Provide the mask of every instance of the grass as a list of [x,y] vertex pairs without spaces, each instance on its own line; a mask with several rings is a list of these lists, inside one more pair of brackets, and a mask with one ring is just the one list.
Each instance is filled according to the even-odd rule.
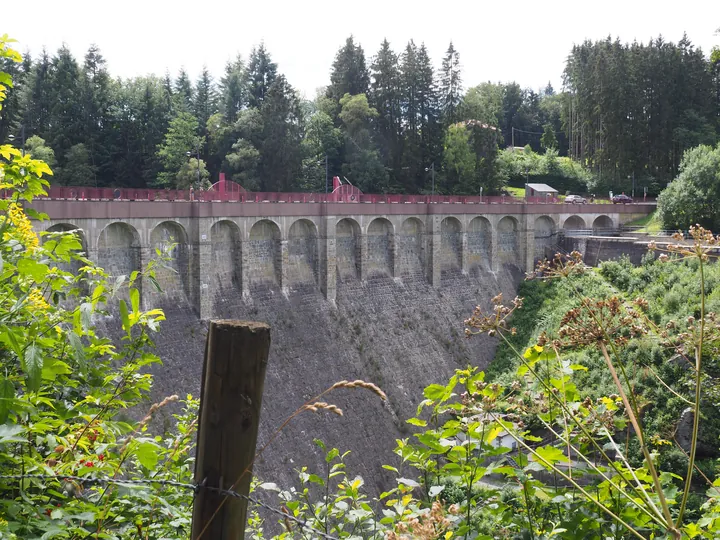
[[524,198],[525,196],[525,188],[513,187],[506,187],[505,189],[508,193],[514,197],[519,198]]
[[657,215],[657,211],[653,211],[652,213],[627,223],[626,225],[640,227],[637,232],[650,233],[648,234],[658,233],[663,230],[662,223]]

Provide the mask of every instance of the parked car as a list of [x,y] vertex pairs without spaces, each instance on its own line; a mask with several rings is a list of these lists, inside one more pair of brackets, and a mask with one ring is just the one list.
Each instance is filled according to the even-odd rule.
[[565,197],[565,203],[570,204],[584,204],[588,203],[586,199],[578,195],[569,195]]
[[621,195],[616,195],[612,197],[612,203],[615,204],[621,203],[623,204],[632,203],[633,199],[631,197],[624,194],[619,194]]

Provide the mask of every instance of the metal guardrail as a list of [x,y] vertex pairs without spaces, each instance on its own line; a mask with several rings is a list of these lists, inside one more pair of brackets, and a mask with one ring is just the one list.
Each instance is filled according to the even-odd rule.
[[[561,198],[532,197],[518,198],[510,195],[492,196],[428,195],[370,194],[341,192],[331,193],[301,193],[226,191],[205,191],[117,188],[100,188],[76,186],[51,186],[46,196],[39,199],[62,200],[117,201],[203,202],[279,203],[357,203],[380,204],[540,204],[544,205],[565,204]],[[0,197],[7,198],[11,191],[0,191]],[[596,199],[596,203],[607,203],[602,199]],[[580,208],[585,205],[572,205]]]

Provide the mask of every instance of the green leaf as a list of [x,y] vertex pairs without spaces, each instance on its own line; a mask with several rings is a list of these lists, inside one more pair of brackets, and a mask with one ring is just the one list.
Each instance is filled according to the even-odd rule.
[[142,466],[148,469],[154,469],[159,459],[159,454],[160,448],[155,442],[149,439],[142,439],[137,445],[134,452],[136,457]]
[[0,381],[0,424],[4,424],[7,420],[12,402],[15,396],[15,388],[13,383],[7,378],[3,377],[2,381]]
[[81,322],[83,329],[86,331],[91,327],[92,323],[92,315],[93,307],[91,303],[85,302],[81,304],[79,309]]
[[409,424],[421,427],[423,427],[427,426],[427,422],[423,420],[415,418],[411,418],[406,421]]
[[25,431],[25,429],[23,426],[15,424],[8,425],[0,425],[0,443],[22,442],[27,440],[23,437],[19,435]]
[[36,343],[32,343],[27,348],[23,358],[22,367],[26,374],[27,378],[27,382],[26,383],[29,390],[33,391],[37,391],[40,387],[42,375],[43,362],[42,351]]
[[327,463],[329,463],[339,455],[339,450],[336,448],[332,448],[327,454],[325,459]]
[[544,460],[543,465],[546,462],[550,464],[553,464],[560,461],[566,461],[566,457],[561,450],[555,447],[551,446],[546,446],[535,449],[536,453]]
[[129,333],[131,328],[130,323],[127,304],[124,300],[120,300],[119,305],[120,312],[122,324],[124,330]]
[[84,347],[81,338],[74,332],[69,332],[68,335],[69,341],[73,350],[73,357],[81,371],[84,371],[86,368],[86,357]]
[[446,390],[445,386],[437,384],[432,384],[424,389],[424,395],[427,399],[436,400],[441,399],[444,395]]
[[42,282],[49,270],[47,265],[40,263],[33,259],[23,258],[18,261],[17,266],[17,270],[21,275],[30,277],[37,283]]
[[138,288],[131,288],[129,292],[132,309],[133,313],[136,314],[139,312],[140,300],[140,294]]

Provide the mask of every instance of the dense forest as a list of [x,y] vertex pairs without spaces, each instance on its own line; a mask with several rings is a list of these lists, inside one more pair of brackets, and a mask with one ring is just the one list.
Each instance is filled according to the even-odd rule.
[[[676,175],[682,153],[691,146],[717,142],[720,113],[720,50],[715,49],[709,59],[685,37],[677,45],[658,38],[646,44],[624,44],[610,39],[576,45],[569,54],[562,92],[556,92],[550,84],[539,93],[514,83],[485,83],[465,88],[460,55],[451,42],[438,69],[433,64],[426,46],[410,41],[399,53],[385,40],[370,58],[351,35],[337,52],[327,85],[313,100],[301,99],[262,43],[246,58],[232,58],[218,80],[205,68],[195,80],[184,70],[172,75],[113,79],[98,47],[92,46],[80,63],[66,47],[2,66],[14,79],[0,123],[0,142],[21,141],[27,151],[52,165],[56,183],[93,186],[184,187],[197,183],[198,170],[204,187],[222,171],[252,191],[324,191],[327,174],[343,176],[366,192],[431,193],[460,193],[497,192],[508,182],[520,183],[529,177],[562,185],[561,176],[575,179],[567,185],[574,190],[630,189],[633,181],[656,192]],[[502,149],[526,146],[549,157],[540,168]]]

